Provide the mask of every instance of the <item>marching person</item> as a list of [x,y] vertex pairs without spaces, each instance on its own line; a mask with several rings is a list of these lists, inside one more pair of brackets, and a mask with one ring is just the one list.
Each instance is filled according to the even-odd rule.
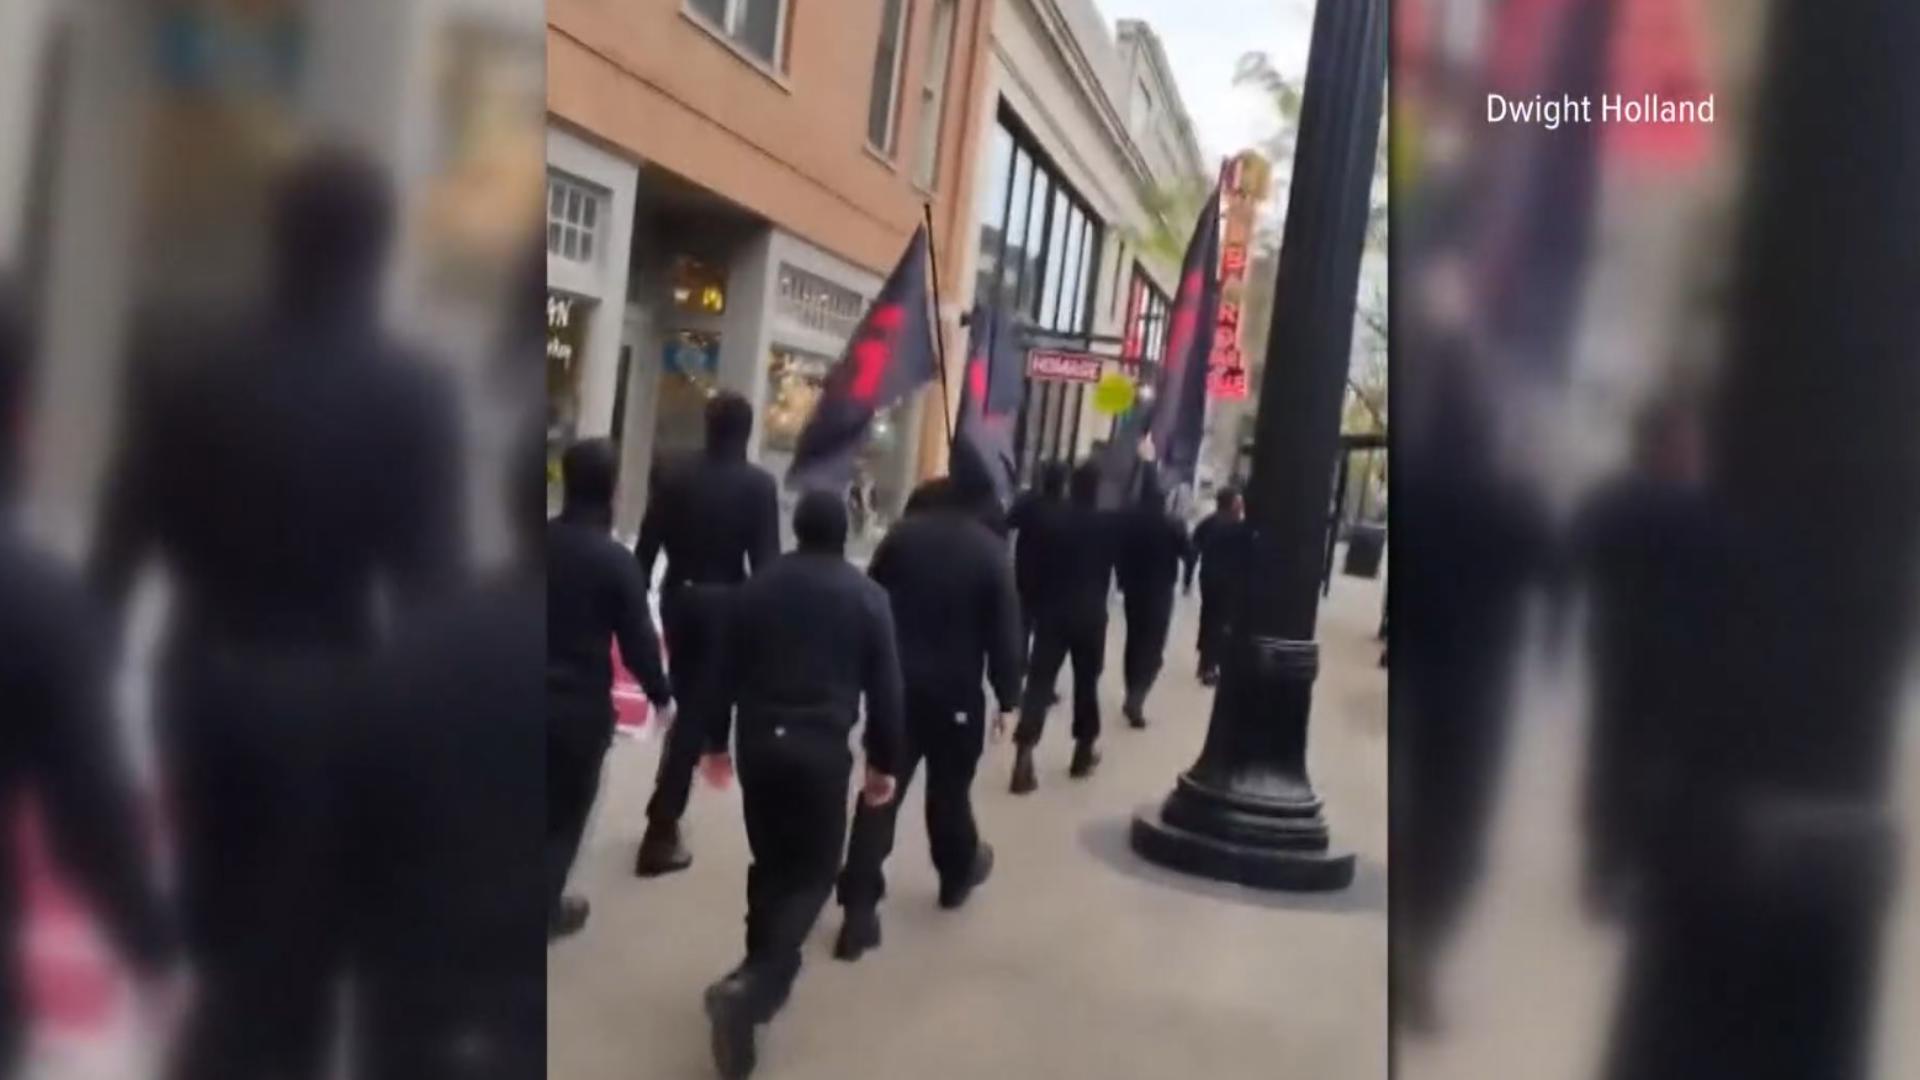
[[1030,661],[1035,631],[1034,613],[1040,588],[1040,568],[1031,536],[1041,518],[1064,510],[1068,473],[1067,464],[1058,461],[1046,463],[1041,469],[1036,486],[1023,493],[1015,501],[1007,516],[1008,530],[1014,534],[1014,558],[1016,582],[1022,610],[1022,666]]
[[1101,477],[1097,463],[1087,462],[1072,473],[1069,505],[1060,512],[1040,513],[1025,533],[1037,564],[1037,594],[1033,600],[1035,638],[1019,723],[1014,736],[1017,751],[1010,789],[1015,794],[1027,794],[1038,788],[1032,753],[1040,739],[1061,667],[1071,658],[1073,670],[1072,735],[1076,743],[1069,774],[1077,779],[1091,775],[1101,760],[1095,745],[1101,731],[1097,681],[1104,665],[1108,600],[1113,578],[1114,521],[1096,508]]
[[735,970],[708,988],[705,996],[716,1063],[724,1078],[746,1077],[756,1065],[755,1030],[783,1007],[801,966],[801,947],[834,888],[846,837],[847,793],[853,759],[847,741],[865,702],[866,773],[861,796],[868,807],[884,806],[895,797],[902,759],[902,677],[887,593],[844,559],[848,523],[843,498],[819,490],[802,496],[793,518],[797,550],[758,573],[734,598],[713,708],[707,715],[707,752],[701,764],[711,782],[722,783],[732,766],[727,750],[733,710],[738,709],[738,760],[751,862],[748,874],[746,957]]
[[1157,469],[1144,469],[1138,500],[1124,515],[1116,573],[1123,597],[1127,631],[1123,660],[1126,695],[1121,712],[1134,728],[1146,728],[1145,701],[1161,669],[1174,602],[1174,593],[1183,563],[1190,561],[1188,536],[1182,524],[1169,513]]
[[703,454],[675,468],[662,469],[642,522],[636,553],[644,580],[651,582],[656,559],[664,552],[667,562],[660,596],[669,662],[680,701],[681,722],[669,728],[658,767],[654,792],[647,807],[648,825],[636,857],[636,873],[645,878],[682,870],[692,863],[680,831],[699,757],[719,645],[723,642],[730,598],[747,577],[773,561],[780,549],[777,487],[771,474],[747,461],[746,450],[754,422],[752,406],[738,394],[727,392],[711,398],[706,409],[706,444]]
[[548,701],[547,782],[548,826],[546,861],[549,907],[549,937],[567,936],[583,927],[589,910],[586,900],[562,896],[565,882],[583,836],[614,730],[613,673],[608,640],[617,641],[623,662],[634,674],[662,722],[671,722],[672,697],[648,605],[646,579],[611,531],[618,468],[615,444],[604,438],[576,442],[562,457],[563,509],[546,528],[547,632],[546,684]]
[[1251,545],[1245,522],[1244,499],[1236,487],[1223,488],[1217,496],[1217,509],[1194,530],[1190,561],[1187,565],[1183,590],[1190,596],[1197,567],[1201,585],[1201,605],[1198,644],[1200,682],[1209,687],[1218,684],[1222,654],[1232,634],[1237,612],[1237,591],[1245,587],[1251,560]]
[[877,906],[886,891],[882,866],[893,847],[901,798],[923,758],[927,766],[926,821],[933,861],[939,875],[941,907],[958,909],[992,871],[993,849],[979,839],[971,802],[971,786],[986,737],[985,700],[981,691],[983,667],[999,708],[993,727],[996,739],[1004,736],[1019,696],[1019,605],[1002,543],[984,526],[952,481],[943,477],[923,484],[909,503],[908,515],[889,533],[876,552],[868,573],[889,593],[905,686],[905,736],[895,797],[881,805],[857,809],[838,893],[846,915],[834,955],[850,962],[881,943]]

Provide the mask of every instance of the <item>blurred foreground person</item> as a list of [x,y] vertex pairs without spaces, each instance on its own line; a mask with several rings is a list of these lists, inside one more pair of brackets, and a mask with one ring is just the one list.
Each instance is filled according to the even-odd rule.
[[81,581],[29,545],[16,520],[14,495],[30,390],[30,340],[15,292],[0,278],[0,419],[0,515],[0,717],[0,877],[0,1077],[13,1077],[21,1066],[28,1023],[20,957],[22,901],[29,883],[21,881],[20,815],[30,802],[59,869],[79,888],[120,957],[131,967],[150,1005],[177,953],[169,921],[155,890],[141,823],[113,737],[110,706],[111,650]]
[[767,567],[739,590],[729,622],[716,707],[709,715],[709,745],[722,748],[703,760],[710,779],[719,782],[731,768],[726,751],[733,710],[738,709],[738,768],[752,862],[748,874],[746,957],[736,969],[705,991],[715,1059],[723,1077],[749,1076],[756,1061],[755,1028],[771,1020],[786,1002],[801,965],[803,944],[833,890],[846,839],[847,795],[852,766],[848,737],[865,703],[866,774],[861,793],[868,807],[884,806],[895,797],[903,752],[901,671],[887,593],[844,559],[848,523],[843,499],[829,492],[812,492],[801,498],[793,519],[798,550]]
[[1041,588],[1041,568],[1032,536],[1041,518],[1064,511],[1069,468],[1064,462],[1050,462],[1042,466],[1036,486],[1018,496],[1007,515],[1008,530],[1014,534],[1014,559],[1016,583],[1022,609],[1022,655],[1023,667],[1030,662],[1035,630],[1035,613]]
[[1191,559],[1186,568],[1183,590],[1190,594],[1197,568],[1201,587],[1201,604],[1197,647],[1199,659],[1198,677],[1205,686],[1218,684],[1221,664],[1236,622],[1239,591],[1245,588],[1253,552],[1247,529],[1243,497],[1237,488],[1227,487],[1218,492],[1216,510],[1197,526],[1192,536]]
[[1019,696],[1019,605],[1004,548],[947,478],[923,483],[910,501],[908,515],[891,530],[872,558],[870,577],[887,591],[896,629],[905,691],[905,732],[895,796],[881,805],[857,809],[838,893],[846,917],[834,954],[850,962],[881,943],[878,904],[885,894],[883,864],[892,850],[901,801],[922,759],[927,766],[926,821],[932,858],[940,879],[939,903],[948,910],[960,907],[992,871],[993,849],[979,839],[971,801],[971,787],[988,732],[981,682],[984,670],[1000,710],[993,726],[996,739],[1004,736]]
[[1098,465],[1088,461],[1072,473],[1070,505],[1058,512],[1041,513],[1030,528],[1038,585],[1034,599],[1035,641],[1015,739],[1017,751],[1010,788],[1014,794],[1028,794],[1038,787],[1032,751],[1041,738],[1061,667],[1071,658],[1073,674],[1072,735],[1076,743],[1069,774],[1077,779],[1091,775],[1101,760],[1096,745],[1101,729],[1098,683],[1104,665],[1108,598],[1112,585],[1116,527],[1114,518],[1096,508],[1101,476]]
[[679,697],[681,721],[669,728],[647,810],[648,825],[636,856],[636,872],[644,878],[684,870],[692,861],[679,830],[711,718],[716,692],[713,682],[732,598],[739,585],[778,556],[780,547],[777,487],[771,475],[747,461],[746,448],[753,428],[753,409],[743,397],[729,392],[712,397],[706,409],[706,444],[702,456],[662,471],[650,494],[635,553],[644,579],[651,583],[655,559],[664,551],[667,560],[660,601],[670,668]]
[[617,449],[609,439],[591,439],[569,446],[562,459],[564,502],[560,515],[548,524],[545,538],[547,593],[546,608],[547,763],[549,935],[556,938],[579,930],[588,916],[586,900],[562,896],[566,880],[584,834],[615,725],[609,640],[617,640],[622,660],[634,674],[662,723],[672,723],[672,698],[648,604],[646,581],[625,548],[611,534],[618,467]]
[[1190,561],[1189,540],[1182,523],[1170,514],[1156,468],[1144,469],[1137,503],[1123,514],[1116,574],[1123,595],[1127,629],[1123,660],[1126,695],[1121,711],[1133,728],[1146,728],[1145,701],[1163,665],[1165,648],[1182,564]]
[[[543,625],[551,626],[541,552],[546,496],[544,423],[529,423],[513,461],[508,500],[515,527],[511,560],[498,574],[413,621],[378,666],[376,707],[353,756],[356,1023],[354,1076],[360,1080],[531,1080],[545,1072],[545,955],[539,928],[550,918],[552,889],[541,859],[549,837],[539,816],[553,766],[554,723],[542,681]],[[622,549],[617,564],[632,569]],[[608,657],[603,635],[598,656]]]
[[149,557],[164,565],[171,588],[170,622],[158,667],[158,739],[176,822],[187,937],[197,976],[196,1005],[176,1074],[191,1080],[317,1076],[324,1059],[342,950],[339,780],[342,733],[366,705],[362,678],[384,620],[441,592],[464,563],[451,388],[402,350],[381,327],[379,301],[393,227],[392,196],[378,168],[351,156],[325,151],[300,161],[281,184],[273,210],[271,304],[256,326],[198,347],[144,387],[149,396],[134,402],[107,493],[93,575],[119,609]]
[[1580,513],[1573,532],[1572,571],[1591,599],[1591,628],[1588,634],[1592,699],[1583,817],[1587,846],[1584,888],[1590,905],[1601,915],[1627,911],[1644,873],[1648,844],[1677,792],[1671,738],[1704,707],[1693,668],[1726,610],[1723,575],[1727,553],[1705,491],[1700,436],[1695,419],[1679,404],[1662,404],[1642,419],[1630,471],[1599,489]]

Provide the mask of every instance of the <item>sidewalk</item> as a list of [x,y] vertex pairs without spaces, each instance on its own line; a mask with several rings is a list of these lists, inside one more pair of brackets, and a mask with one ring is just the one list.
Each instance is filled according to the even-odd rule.
[[[1338,847],[1360,853],[1355,887],[1330,897],[1269,894],[1182,877],[1137,861],[1127,846],[1127,824],[1137,807],[1161,798],[1199,750],[1212,697],[1193,680],[1196,601],[1181,602],[1148,731],[1131,731],[1117,715],[1122,620],[1115,611],[1104,690],[1106,763],[1091,782],[1069,781],[1065,712],[1058,712],[1040,749],[1041,791],[1022,800],[1006,794],[1011,748],[990,747],[975,790],[981,828],[1000,856],[994,878],[960,914],[938,911],[916,784],[908,798],[891,873],[884,947],[852,966],[830,958],[839,909],[830,906],[816,930],[792,1004],[763,1035],[761,1076],[796,1080],[1037,1078],[1149,1080],[1188,1075],[1218,1080],[1379,1078],[1386,1070],[1386,673],[1377,666],[1380,583],[1340,577],[1322,608],[1322,654],[1310,758]],[[573,886],[595,905],[587,930],[549,950],[549,1075],[561,1080],[712,1077],[699,990],[740,958],[747,855],[736,790],[698,789],[687,822],[696,865],[676,877],[643,882],[629,873],[660,742],[618,739]]]

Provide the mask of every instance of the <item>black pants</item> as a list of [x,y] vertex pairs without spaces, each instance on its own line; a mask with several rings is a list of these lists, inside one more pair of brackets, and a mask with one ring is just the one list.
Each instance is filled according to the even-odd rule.
[[224,660],[171,657],[164,687],[162,745],[175,803],[186,936],[198,986],[172,1072],[183,1080],[250,1080],[265,1077],[307,1080],[321,1076],[336,1022],[335,993],[347,945],[342,876],[342,735],[366,703],[345,692],[347,663],[313,658]]
[[663,591],[661,607],[670,670],[677,698],[678,716],[667,734],[658,765],[654,792],[647,807],[648,821],[662,825],[678,824],[689,803],[695,770],[703,752],[708,719],[718,690],[714,684],[733,586],[671,585]]
[[963,881],[972,870],[979,842],[971,801],[971,786],[984,745],[984,704],[977,701],[958,707],[940,697],[908,690],[905,753],[895,798],[879,809],[860,804],[856,810],[844,868],[839,881],[839,901],[844,907],[873,906],[885,896],[884,862],[893,849],[900,806],[920,761],[925,760],[928,776],[925,810],[932,860],[943,883]]
[[1169,583],[1163,596],[1158,592],[1138,597],[1128,597],[1125,603],[1127,630],[1123,661],[1123,672],[1127,690],[1143,697],[1156,680],[1163,664],[1173,605],[1172,587]]
[[757,1021],[768,1021],[784,1004],[801,967],[803,944],[833,891],[846,837],[848,793],[853,759],[844,734],[800,727],[743,722],[737,756],[747,834],[752,857],[747,884],[746,957],[738,971]]
[[1072,736],[1077,741],[1093,741],[1099,736],[1101,727],[1097,685],[1104,665],[1107,620],[1104,610],[1096,614],[1077,617],[1041,617],[1037,623],[1032,663],[1022,702],[1021,716],[1014,735],[1016,745],[1029,749],[1040,740],[1061,666],[1070,658],[1073,666]]
[[1224,586],[1211,586],[1202,586],[1198,641],[1199,667],[1202,672],[1217,671],[1224,659],[1225,651],[1232,634],[1237,604]]
[[566,703],[550,703],[549,734],[547,741],[547,826],[544,857],[546,892],[549,915],[556,910],[581,844],[601,779],[604,758],[610,742],[612,721],[604,709],[597,715],[591,710],[568,711]]

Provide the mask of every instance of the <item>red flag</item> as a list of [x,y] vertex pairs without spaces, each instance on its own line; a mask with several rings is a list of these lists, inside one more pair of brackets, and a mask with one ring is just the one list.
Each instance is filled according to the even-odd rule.
[[843,359],[829,374],[813,413],[802,431],[786,480],[790,488],[842,490],[851,482],[858,453],[865,442],[877,411],[895,404],[937,376],[929,306],[927,234],[923,226],[916,230],[908,247],[854,333]]
[[1011,504],[1017,484],[1018,469],[1011,435],[1025,390],[1020,351],[1013,337],[1013,321],[999,310],[976,306],[969,319],[970,341],[949,471],[956,482],[973,491],[991,490],[1003,510]]
[[1208,376],[1220,299],[1219,278],[1220,191],[1217,185],[1201,212],[1183,262],[1179,285],[1172,305],[1160,380],[1147,430],[1164,477],[1174,484],[1191,481],[1196,468],[1203,434]]

